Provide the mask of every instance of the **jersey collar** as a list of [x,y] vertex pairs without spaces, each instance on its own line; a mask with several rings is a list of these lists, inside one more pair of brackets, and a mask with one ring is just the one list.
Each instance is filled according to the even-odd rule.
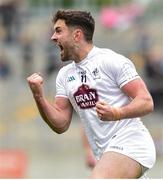
[[93,46],[93,47],[87,55],[86,58],[85,58],[78,63],[76,63],[73,61],[74,64],[78,66],[79,65],[80,66],[81,65],[85,65],[83,64],[87,63],[88,59],[89,61],[91,57],[95,55],[97,47],[95,46]]

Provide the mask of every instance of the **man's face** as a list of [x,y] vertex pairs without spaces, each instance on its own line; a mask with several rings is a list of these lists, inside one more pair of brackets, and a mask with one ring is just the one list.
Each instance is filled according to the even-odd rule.
[[58,20],[54,25],[54,33],[51,38],[51,40],[52,40],[59,46],[61,51],[60,50],[61,60],[64,61],[72,60],[73,43],[73,32],[72,28],[70,28],[65,24],[64,20]]

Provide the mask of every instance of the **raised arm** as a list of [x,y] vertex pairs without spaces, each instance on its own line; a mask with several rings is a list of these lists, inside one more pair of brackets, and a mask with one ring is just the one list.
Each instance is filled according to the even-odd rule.
[[33,94],[34,99],[36,103],[41,116],[42,116],[43,119],[55,132],[60,134],[61,133],[65,132],[68,128],[70,124],[72,116],[72,107],[70,102],[67,98],[61,97],[56,97],[53,103],[51,105],[44,96],[42,85],[43,83],[43,79],[40,74],[36,73],[35,73],[30,76],[27,79],[28,82],[31,90]]

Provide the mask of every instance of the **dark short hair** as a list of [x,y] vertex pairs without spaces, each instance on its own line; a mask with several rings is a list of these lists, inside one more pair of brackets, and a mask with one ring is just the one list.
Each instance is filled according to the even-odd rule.
[[85,38],[86,41],[90,42],[92,41],[95,27],[95,22],[90,12],[77,10],[58,10],[54,16],[53,17],[52,22],[55,24],[57,20],[62,19],[60,20],[64,20],[66,25],[70,27],[70,26],[73,27],[77,26],[77,27],[81,28],[84,34]]

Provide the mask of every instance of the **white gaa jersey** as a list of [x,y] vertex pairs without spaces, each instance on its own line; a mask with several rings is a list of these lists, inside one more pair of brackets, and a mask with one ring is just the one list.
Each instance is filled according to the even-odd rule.
[[139,118],[127,119],[122,120],[118,121],[105,121],[100,120],[96,112],[95,107],[97,100],[102,100],[106,102],[110,105],[115,107],[119,107],[123,106],[127,104],[131,101],[130,97],[126,96],[121,89],[124,85],[133,80],[137,78],[140,78],[134,67],[133,63],[127,58],[108,49],[104,49],[93,47],[93,48],[84,60],[79,63],[72,62],[72,63],[67,65],[60,69],[56,81],[56,96],[65,97],[69,99],[73,107],[79,115],[80,118],[84,125],[85,130],[90,144],[92,148],[97,159],[99,159],[107,147],[112,136],[116,133],[133,124],[139,127],[143,126],[143,125]]

